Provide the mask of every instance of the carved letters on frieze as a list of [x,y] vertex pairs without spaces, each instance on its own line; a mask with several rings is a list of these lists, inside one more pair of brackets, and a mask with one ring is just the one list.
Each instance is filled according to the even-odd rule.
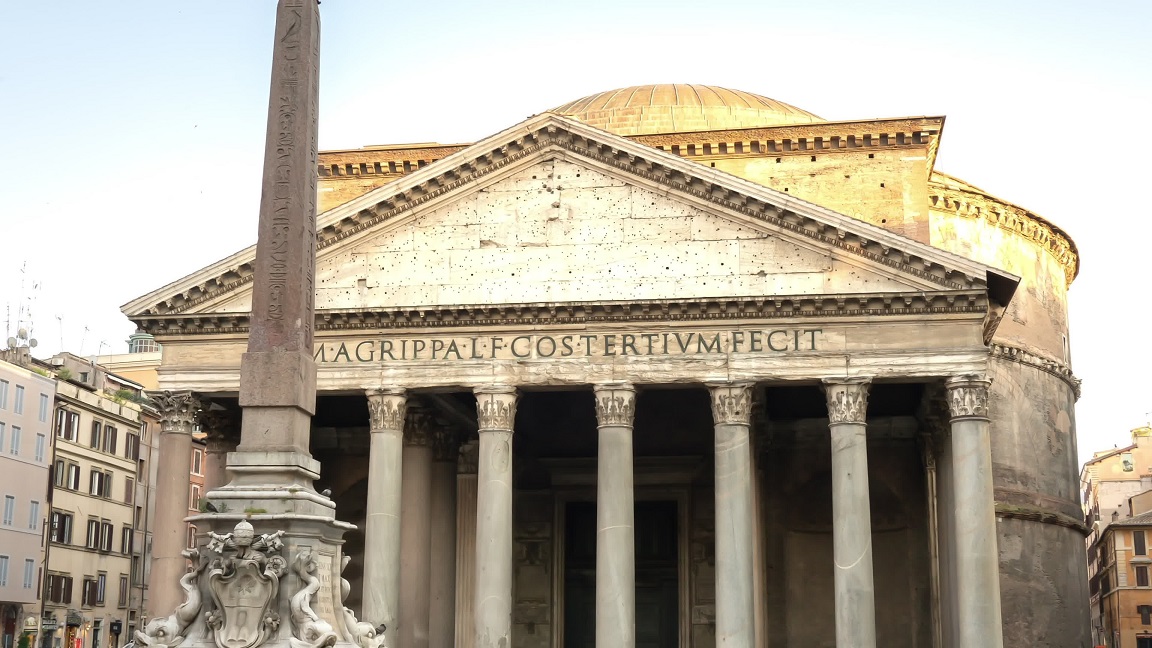
[[632,385],[625,383],[608,383],[594,386],[594,393],[597,418],[599,426],[620,426],[631,427],[634,421],[636,393]]
[[826,393],[829,424],[866,424],[868,390],[871,378],[853,378],[851,379],[824,379],[823,384]]
[[714,422],[716,425],[729,424],[736,424],[749,425],[751,420],[752,400],[752,383],[743,382],[735,383],[710,383],[709,385]]
[[954,377],[945,382],[948,392],[947,399],[952,419],[967,418],[982,418],[986,420],[989,416],[988,391],[991,381],[982,375],[967,375]]
[[478,427],[481,430],[497,430],[512,431],[515,419],[517,396],[515,389],[511,387],[496,386],[475,389],[477,403]]

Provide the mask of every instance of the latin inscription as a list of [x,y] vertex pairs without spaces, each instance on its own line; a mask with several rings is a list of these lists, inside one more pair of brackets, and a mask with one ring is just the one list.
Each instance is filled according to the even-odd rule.
[[737,353],[790,353],[819,351],[822,329],[791,328],[787,329],[747,329],[695,332],[653,332],[581,334],[533,334],[490,336],[391,337],[323,342],[315,346],[315,361],[322,363],[382,363],[406,361],[459,361],[510,360],[631,356],[723,355]]

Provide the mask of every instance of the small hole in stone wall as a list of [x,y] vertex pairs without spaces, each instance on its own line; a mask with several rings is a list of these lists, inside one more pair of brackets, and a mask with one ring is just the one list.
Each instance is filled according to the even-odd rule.
[[716,166],[715,162],[713,162],[709,165],[713,168],[717,167]]
[[577,172],[576,177],[580,177],[580,173],[578,173]]
[[873,153],[871,153],[868,155],[869,159],[873,159],[875,157]]
[[882,219],[881,222],[882,224],[887,222],[887,219]]
[[782,162],[782,158],[778,157],[775,160],[776,163],[780,163]]
[[784,188],[784,192],[789,192],[789,189],[788,188]]
[[883,188],[885,187],[885,183],[880,183],[880,187]]
[[816,162],[816,156],[811,156],[810,161]]

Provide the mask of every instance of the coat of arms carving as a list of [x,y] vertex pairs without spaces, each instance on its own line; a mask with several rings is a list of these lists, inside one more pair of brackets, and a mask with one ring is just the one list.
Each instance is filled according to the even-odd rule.
[[280,618],[275,608],[280,578],[287,572],[287,563],[281,555],[283,531],[256,536],[252,525],[245,521],[240,521],[232,533],[221,535],[212,533],[208,548],[220,555],[210,565],[207,574],[208,584],[215,606],[206,619],[213,632],[215,642],[218,648],[256,648],[273,636],[279,628]]

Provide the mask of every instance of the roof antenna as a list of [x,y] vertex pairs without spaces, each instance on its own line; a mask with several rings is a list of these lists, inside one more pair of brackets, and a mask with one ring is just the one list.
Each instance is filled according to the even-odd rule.
[[82,337],[80,347],[77,355],[83,357],[83,351],[86,340],[86,337],[89,331],[90,330],[88,326],[84,326],[84,334]]

